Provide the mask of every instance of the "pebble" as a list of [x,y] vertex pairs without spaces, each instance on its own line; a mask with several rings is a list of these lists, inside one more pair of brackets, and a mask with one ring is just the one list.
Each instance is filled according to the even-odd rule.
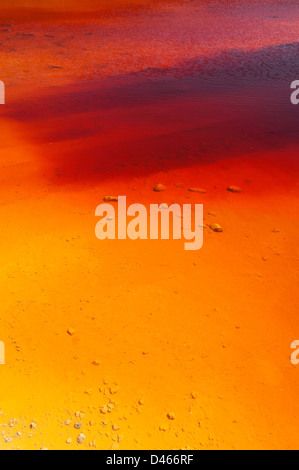
[[236,186],[229,186],[227,189],[227,191],[234,193],[241,193],[242,191],[242,189],[240,187]]
[[108,196],[104,197],[104,202],[118,202],[118,197],[116,196]]
[[167,190],[167,187],[164,185],[160,183],[158,184],[152,189],[156,192],[162,192]]
[[188,191],[191,192],[203,194],[205,194],[208,192],[204,189],[200,188],[189,188]]
[[113,411],[114,407],[114,406],[111,402],[107,407],[109,413],[111,413]]
[[75,429],[80,430],[82,427],[82,423],[76,423],[74,426]]
[[167,414],[168,419],[170,420],[174,420],[175,418],[175,413],[173,412],[171,412]]
[[210,224],[210,229],[215,232],[219,232],[217,233],[223,232],[223,231],[222,227],[218,224],[212,224],[211,226]]
[[36,428],[36,424],[35,423],[31,423],[30,425],[30,429],[35,429]]
[[72,438],[68,438],[66,441],[66,444],[72,444]]
[[108,410],[108,409],[107,405],[104,405],[104,406],[100,408],[100,412],[103,414],[107,414]]
[[74,328],[70,327],[67,331],[67,332],[70,336],[74,336],[76,332]]
[[161,424],[159,428],[160,430],[161,431],[165,432],[169,430],[169,426],[162,424],[162,426]]

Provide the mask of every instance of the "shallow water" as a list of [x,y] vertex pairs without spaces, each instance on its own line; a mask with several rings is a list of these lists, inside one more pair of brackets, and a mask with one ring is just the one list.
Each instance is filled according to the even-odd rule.
[[138,3],[130,7],[101,4],[104,8],[93,13],[76,14],[57,11],[6,13],[8,23],[0,28],[1,73],[7,87],[7,106],[1,110],[1,116],[6,116],[22,125],[27,136],[42,144],[76,140],[83,144],[83,150],[68,148],[66,158],[57,148],[58,161],[45,150],[43,159],[46,165],[62,169],[68,182],[76,173],[76,179],[94,178],[93,170],[95,166],[108,166],[110,173],[119,172],[119,165],[124,163],[129,173],[136,166],[143,172],[153,171],[159,165],[173,167],[196,164],[202,160],[224,158],[227,152],[242,154],[242,147],[260,150],[297,144],[298,110],[290,104],[290,83],[297,78],[299,66],[299,10],[297,2],[287,1],[189,2],[172,2]]
[[[299,2],[278,0],[170,1],[88,0],[84,3],[72,0],[53,0],[49,10],[47,0],[10,0],[10,10],[0,7],[0,78],[6,85],[6,105],[0,107],[0,210],[1,232],[0,255],[1,339],[6,343],[7,366],[0,368],[1,422],[12,441],[0,436],[0,448],[77,448],[78,430],[62,423],[78,419],[78,409],[85,412],[82,424],[87,438],[81,448],[120,449],[251,448],[298,448],[298,370],[291,367],[289,345],[298,335],[298,258],[298,130],[299,108],[290,104],[290,83],[298,77]],[[110,241],[101,243],[95,237],[95,208],[107,195],[126,194],[129,201],[144,203],[204,203],[205,218],[204,247],[200,252],[187,253],[172,241]],[[105,423],[99,409],[115,397],[115,408]],[[168,187],[167,192],[155,193],[152,188],[159,182]],[[237,195],[226,190],[233,184],[243,189]],[[214,222],[222,226],[221,234],[208,229]],[[7,424],[11,418],[19,421],[12,429]],[[29,428],[33,418],[38,425],[35,431]],[[187,191],[199,187],[207,193]],[[110,396],[117,383],[120,391]],[[169,412],[177,417],[169,423]]]

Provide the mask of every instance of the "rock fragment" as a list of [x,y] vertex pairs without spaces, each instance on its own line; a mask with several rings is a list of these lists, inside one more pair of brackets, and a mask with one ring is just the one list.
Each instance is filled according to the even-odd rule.
[[120,387],[116,385],[111,387],[110,386],[109,392],[110,390],[110,394],[117,394],[119,390]]
[[204,189],[200,188],[189,188],[188,191],[190,192],[202,194],[206,194],[208,192]]
[[105,196],[104,198],[104,202],[109,202],[107,203],[114,202],[118,202],[118,197],[116,196]]
[[210,229],[213,231],[218,233],[223,232],[223,231],[222,227],[218,224],[212,224],[211,226],[210,224]]

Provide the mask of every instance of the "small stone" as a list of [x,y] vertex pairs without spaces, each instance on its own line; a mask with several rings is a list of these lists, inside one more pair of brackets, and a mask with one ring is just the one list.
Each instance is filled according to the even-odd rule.
[[212,224],[211,226],[210,224],[210,229],[213,231],[218,233],[223,232],[223,231],[222,227],[218,224]]
[[241,193],[242,191],[242,189],[240,187],[236,186],[229,186],[227,189],[227,191],[234,193]]
[[191,392],[191,398],[193,399],[197,399],[199,397],[199,393],[195,391]]
[[116,196],[108,196],[104,197],[104,202],[118,202],[118,197]]
[[66,444],[70,444],[68,445],[72,444],[72,438],[68,438],[66,441]]
[[118,450],[119,449],[119,445],[115,443],[114,442],[110,448],[110,450]]
[[113,431],[118,431],[120,428],[118,426],[114,424],[113,426],[112,424],[112,427]]
[[74,336],[76,332],[74,329],[75,328],[70,327],[67,331],[67,332],[70,336]]
[[120,387],[118,386],[112,386],[114,387],[110,387],[109,392],[110,390],[110,394],[113,394],[111,395],[118,393]]
[[92,365],[97,366],[101,365],[100,364],[100,361],[98,360],[94,360],[92,363]]
[[86,438],[86,436],[82,433],[78,436],[77,440],[78,444],[82,444]]
[[208,192],[204,189],[200,188],[189,188],[188,191],[191,192],[196,193],[205,194]]
[[80,430],[82,427],[82,423],[76,423],[74,426],[75,429]]
[[30,425],[30,429],[35,429],[36,428],[36,424],[35,423],[31,423]]
[[168,426],[164,424],[162,424],[162,426],[161,424],[159,428],[161,432],[162,431],[165,432],[169,430],[169,426]]
[[162,192],[167,190],[167,187],[164,185],[160,183],[156,185],[153,190],[156,192]]
[[170,420],[174,420],[175,418],[175,413],[173,412],[171,412],[167,414],[168,419]]
[[89,447],[92,447],[96,449],[97,447],[96,441],[94,440],[89,443]]
[[65,422],[65,426],[70,426],[71,424],[71,420],[66,420]]
[[103,414],[107,414],[108,412],[108,407],[109,406],[105,405],[104,406],[100,408],[100,412]]

